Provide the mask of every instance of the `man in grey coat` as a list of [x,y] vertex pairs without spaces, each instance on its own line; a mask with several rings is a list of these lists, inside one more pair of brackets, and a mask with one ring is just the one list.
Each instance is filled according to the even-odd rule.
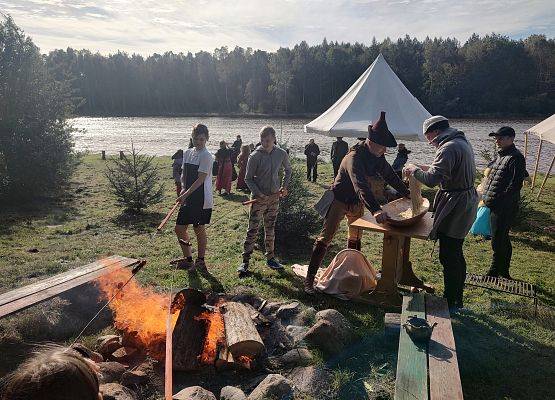
[[[249,224],[243,248],[243,260],[237,270],[240,276],[246,275],[249,271],[249,264],[251,256],[254,250],[260,223],[264,222],[265,244],[267,266],[278,271],[284,268],[275,257],[274,251],[275,233],[275,225],[279,208],[280,198],[288,195],[288,188],[292,172],[288,153],[276,145],[275,130],[269,126],[264,126],[260,133],[261,145],[256,148],[248,158],[245,177],[245,181],[250,190],[255,201],[251,206],[249,214]],[[282,168],[284,172],[283,181],[280,181],[279,173]]]
[[434,116],[423,122],[423,132],[430,144],[437,148],[433,163],[428,167],[407,166],[405,170],[407,174],[412,175],[419,181],[430,187],[440,186],[433,203],[434,223],[429,239],[435,240],[439,239],[439,258],[443,267],[444,277],[444,296],[447,300],[451,309],[457,309],[463,307],[463,291],[466,274],[466,264],[462,248],[464,240],[470,229],[476,216],[478,196],[474,186],[476,169],[473,149],[463,132],[450,127],[447,118],[440,116]]

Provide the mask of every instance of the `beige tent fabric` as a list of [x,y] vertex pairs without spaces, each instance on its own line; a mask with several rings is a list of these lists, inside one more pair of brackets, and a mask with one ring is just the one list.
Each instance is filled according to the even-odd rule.
[[[359,296],[374,289],[377,283],[377,274],[371,264],[361,252],[353,249],[344,249],[336,255],[328,267],[324,270],[320,269],[315,280],[315,289],[327,294],[333,295],[345,300]],[[294,273],[302,277],[306,277],[307,269],[308,266],[295,264],[293,268]]]

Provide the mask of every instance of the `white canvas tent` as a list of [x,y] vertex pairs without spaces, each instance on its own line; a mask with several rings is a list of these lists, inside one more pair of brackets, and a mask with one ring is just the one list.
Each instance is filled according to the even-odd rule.
[[350,88],[345,92],[341,98],[319,117],[304,126],[305,132],[322,134],[334,137],[368,137],[368,125],[379,116],[381,110],[386,112],[386,118],[389,129],[397,139],[411,140],[425,140],[422,131],[422,122],[431,115],[403,84],[380,54],[370,66]]
[[[538,167],[544,140],[554,144],[555,144],[555,114],[554,114],[536,125],[525,131],[525,158],[527,153],[528,134],[533,134],[539,137],[540,141],[536,160],[534,173],[532,181],[531,189],[534,188]],[[554,154],[549,167],[537,197],[539,199],[545,184],[548,178],[555,161],[555,156]]]

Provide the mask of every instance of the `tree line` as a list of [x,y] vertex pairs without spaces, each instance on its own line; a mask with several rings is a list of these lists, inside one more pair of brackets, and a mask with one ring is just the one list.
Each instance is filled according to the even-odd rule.
[[250,113],[319,114],[336,101],[381,52],[400,79],[431,113],[439,113],[451,116],[542,116],[550,114],[555,108],[555,40],[541,35],[532,35],[522,40],[514,40],[496,33],[481,37],[474,34],[463,44],[452,38],[427,38],[422,41],[406,36],[395,41],[388,38],[380,42],[373,38],[370,44],[329,42],[324,39],[322,43],[312,46],[303,41],[291,48],[281,48],[274,52],[237,47],[232,50],[222,47],[212,52],[154,54],[147,57],[120,52],[106,56],[86,50],[55,50],[44,56],[47,66],[57,80],[70,82],[76,102],[76,112],[81,115],[172,115],[202,113]]

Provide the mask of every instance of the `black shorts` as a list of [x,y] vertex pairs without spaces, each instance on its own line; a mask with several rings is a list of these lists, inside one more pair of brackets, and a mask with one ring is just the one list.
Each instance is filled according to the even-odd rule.
[[190,225],[197,226],[209,224],[211,219],[212,209],[206,209],[184,205],[179,210],[177,218],[176,225]]

